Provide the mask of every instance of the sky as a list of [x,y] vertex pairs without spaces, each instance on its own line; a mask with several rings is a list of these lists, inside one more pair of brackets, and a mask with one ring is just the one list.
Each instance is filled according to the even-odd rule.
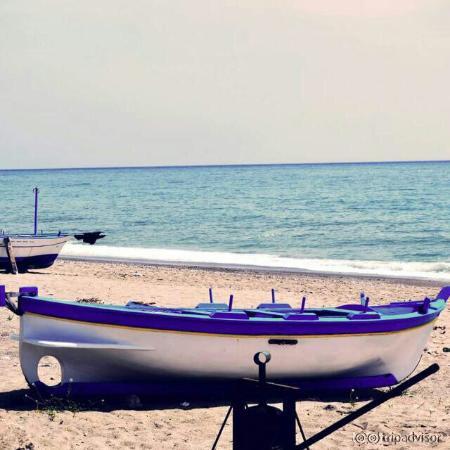
[[0,11],[0,169],[17,168],[229,164],[450,159],[450,2],[446,0],[234,0],[162,0],[128,1],[106,0],[1,0]]

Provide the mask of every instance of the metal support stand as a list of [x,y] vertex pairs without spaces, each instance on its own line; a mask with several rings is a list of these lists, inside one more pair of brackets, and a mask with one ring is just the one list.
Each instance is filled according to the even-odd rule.
[[[232,401],[211,450],[216,450],[221,435],[232,411],[233,413],[233,450],[270,450],[274,449],[287,450],[294,449],[296,442],[296,424],[298,424],[303,440],[305,435],[296,411],[296,394],[299,388],[266,381],[266,364],[272,359],[269,352],[260,352],[254,355],[254,361],[259,367],[259,376],[257,380],[247,378],[240,380],[237,384]],[[277,398],[284,408],[280,409],[268,404],[269,398]],[[256,406],[249,406],[249,403],[256,403]]]
[[[259,367],[259,379],[243,379],[239,381],[231,403],[211,450],[216,450],[218,443],[228,419],[233,411],[233,450],[309,450],[310,446],[320,441],[330,434],[346,425],[387,401],[399,395],[407,389],[418,383],[439,370],[439,366],[434,364],[387,392],[381,393],[379,397],[307,439],[296,411],[296,400],[299,388],[279,384],[266,381],[266,365],[270,360],[270,354],[266,352],[260,352],[254,355],[254,361]],[[268,398],[276,399],[284,405],[282,410],[268,405]],[[296,426],[297,424],[304,442],[296,445]],[[249,403],[254,403],[256,398],[257,406],[249,406]]]

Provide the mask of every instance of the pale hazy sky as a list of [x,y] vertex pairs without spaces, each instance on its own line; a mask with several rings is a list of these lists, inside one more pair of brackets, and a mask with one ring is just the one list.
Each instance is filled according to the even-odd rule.
[[0,168],[248,163],[450,159],[450,0],[215,0],[147,0],[143,1],[91,0],[0,0]]

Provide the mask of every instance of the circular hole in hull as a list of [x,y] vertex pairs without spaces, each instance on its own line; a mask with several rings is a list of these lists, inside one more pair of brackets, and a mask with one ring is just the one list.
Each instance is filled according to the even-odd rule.
[[43,356],[39,361],[37,369],[38,377],[41,382],[47,386],[51,387],[60,384],[62,380],[62,370],[61,365],[57,358],[50,356]]

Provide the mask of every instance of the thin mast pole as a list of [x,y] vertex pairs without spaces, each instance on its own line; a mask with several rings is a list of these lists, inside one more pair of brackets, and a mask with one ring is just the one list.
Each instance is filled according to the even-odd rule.
[[37,235],[38,231],[38,197],[39,191],[38,187],[34,187],[33,191],[35,195],[34,202],[34,235]]

